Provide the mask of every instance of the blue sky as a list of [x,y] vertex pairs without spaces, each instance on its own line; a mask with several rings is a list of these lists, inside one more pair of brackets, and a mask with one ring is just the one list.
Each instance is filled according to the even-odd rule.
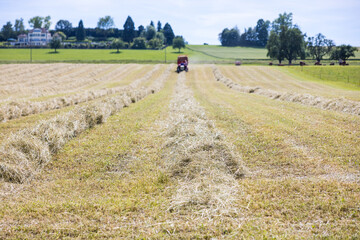
[[349,44],[360,47],[360,0],[354,0],[258,0],[179,0],[175,1],[153,0],[129,0],[125,1],[105,0],[98,1],[90,0],[0,0],[0,26],[4,25],[8,21],[14,23],[15,19],[22,17],[28,29],[28,20],[35,15],[43,16],[50,15],[52,19],[52,30],[58,20],[65,19],[71,21],[73,26],[77,26],[80,19],[84,22],[85,27],[95,27],[99,18],[108,15],[113,17],[116,27],[121,28],[129,14],[134,21],[136,26],[142,25],[147,26],[152,19],[156,25],[159,19],[163,25],[168,21],[177,35],[183,35],[190,44],[200,44],[204,43],[219,44],[218,35],[225,27],[231,28],[237,25],[242,33],[244,28],[255,26],[259,18],[272,21],[282,12],[293,12],[293,22],[299,25],[302,31],[310,37],[320,32],[330,39],[334,40],[336,44]]

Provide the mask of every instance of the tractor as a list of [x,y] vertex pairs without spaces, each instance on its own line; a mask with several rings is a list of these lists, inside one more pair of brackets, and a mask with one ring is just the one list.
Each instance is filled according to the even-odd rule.
[[185,55],[180,55],[178,56],[177,65],[178,63],[177,69],[177,73],[180,73],[182,71],[186,71],[187,73],[188,69],[188,57]]

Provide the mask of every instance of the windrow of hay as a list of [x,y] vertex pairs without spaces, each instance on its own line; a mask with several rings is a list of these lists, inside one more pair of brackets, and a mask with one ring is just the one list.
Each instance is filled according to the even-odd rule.
[[204,109],[197,103],[190,89],[186,86],[184,74],[180,74],[175,89],[175,94],[170,104],[169,118],[160,123],[164,129],[164,134],[169,140],[164,144],[163,151],[163,157],[165,161],[165,167],[171,176],[178,179],[178,184],[177,191],[173,198],[168,210],[177,212],[181,214],[193,215],[192,218],[211,218],[217,216],[230,216],[237,213],[238,209],[235,204],[239,189],[239,186],[236,179],[243,177],[245,172],[239,157],[234,154],[231,145],[225,141],[220,133],[215,128],[213,122],[207,119]]
[[51,160],[51,155],[57,152],[67,142],[78,135],[85,130],[106,121],[109,116],[114,114],[130,104],[138,101],[150,94],[159,91],[170,74],[170,69],[174,67],[170,65],[166,70],[152,86],[148,88],[133,89],[136,83],[125,92],[118,95],[107,98],[95,103],[90,103],[84,106],[78,106],[73,110],[63,115],[57,116],[49,120],[41,122],[33,128],[21,130],[11,135],[0,147],[0,178],[8,182],[23,183],[29,180],[33,175],[41,170],[44,165]]
[[160,65],[156,65],[155,67],[144,76],[136,80],[129,85],[120,87],[99,89],[99,90],[86,91],[77,94],[60,97],[53,98],[45,101],[37,102],[32,102],[28,101],[24,102],[12,102],[8,104],[4,105],[0,107],[0,121],[5,121],[22,117],[27,116],[32,114],[36,114],[51,110],[58,109],[69,106],[74,105],[85,102],[91,101],[108,95],[128,92],[131,89],[136,89],[140,84],[145,82],[149,80],[154,73],[160,68]]
[[123,65],[101,64],[95,66],[91,64],[69,64],[60,63],[56,64],[46,64],[16,65],[16,69],[9,72],[7,71],[1,70],[0,81],[0,95],[5,96],[9,95],[27,96],[29,95],[33,97],[43,96],[49,94],[57,94],[80,89],[91,84],[96,84],[100,82],[104,82],[117,77],[119,73],[123,73],[134,67],[134,65]]
[[311,94],[305,94],[282,92],[278,92],[273,90],[265,89],[258,87],[241,86],[230,79],[224,76],[221,72],[216,66],[212,66],[214,76],[216,80],[222,82],[228,87],[235,90],[245,93],[253,93],[259,95],[265,96],[275,100],[276,99],[283,101],[299,103],[304,105],[311,106],[326,110],[331,110],[343,112],[352,114],[356,115],[360,115],[360,102],[348,100],[343,98],[335,99],[330,99],[322,97],[310,95]]

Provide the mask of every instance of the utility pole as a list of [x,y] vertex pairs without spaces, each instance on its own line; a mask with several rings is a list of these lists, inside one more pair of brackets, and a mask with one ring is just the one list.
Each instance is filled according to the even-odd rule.
[[[32,63],[32,51],[31,38],[29,39],[30,47],[30,63]],[[30,34],[29,35],[30,37]]]

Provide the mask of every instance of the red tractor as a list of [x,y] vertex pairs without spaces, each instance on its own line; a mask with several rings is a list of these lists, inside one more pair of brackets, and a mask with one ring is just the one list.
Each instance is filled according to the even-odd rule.
[[188,57],[185,55],[179,55],[178,57],[177,64],[178,64],[177,68],[177,72],[180,73],[180,72],[185,70],[187,73],[188,69]]

